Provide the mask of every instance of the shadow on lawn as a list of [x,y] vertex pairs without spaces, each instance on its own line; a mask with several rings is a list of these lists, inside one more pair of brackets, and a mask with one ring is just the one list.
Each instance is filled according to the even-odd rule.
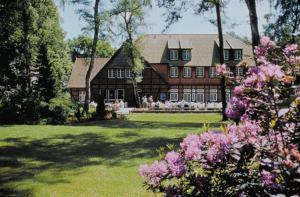
[[[30,191],[17,190],[12,183],[20,181],[33,179],[39,181],[34,176],[44,171],[50,171],[55,174],[70,170],[73,171],[82,167],[92,165],[98,165],[100,164],[110,166],[134,166],[138,164],[132,160],[142,158],[152,158],[157,156],[156,149],[167,144],[177,144],[182,138],[172,138],[156,137],[150,138],[142,137],[135,133],[127,131],[121,137],[128,138],[128,140],[124,140],[120,142],[115,142],[100,134],[88,133],[77,135],[59,135],[49,138],[38,139],[22,138],[7,138],[0,141],[5,142],[9,142],[14,144],[12,145],[0,147],[0,196],[30,196]],[[46,184],[55,184],[67,181],[52,175],[50,180]]]
[[108,120],[104,121],[97,121],[90,123],[76,123],[71,125],[74,126],[85,126],[89,125],[105,127],[110,128],[117,128],[130,129],[135,128],[146,129],[167,128],[203,128],[205,124],[210,126],[210,128],[218,128],[222,125],[226,123],[222,122],[206,123],[184,122],[178,122],[180,123],[172,122],[165,122],[145,121],[141,121],[121,120]]

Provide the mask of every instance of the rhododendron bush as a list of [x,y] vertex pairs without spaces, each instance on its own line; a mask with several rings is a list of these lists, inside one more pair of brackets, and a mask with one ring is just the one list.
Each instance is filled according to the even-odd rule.
[[290,196],[300,194],[300,122],[299,114],[300,106],[300,90],[298,86],[294,85],[295,73],[300,63],[298,45],[287,45],[282,49],[267,37],[262,37],[260,46],[255,49],[257,67],[249,67],[245,77],[236,79],[230,74],[225,65],[217,65],[217,71],[219,75],[223,75],[235,85],[234,94],[226,111],[227,115],[232,121],[224,131],[210,131],[200,134],[190,134],[180,144],[180,148],[167,153],[160,161],[156,161],[150,165],[142,165],[139,169],[139,173],[143,178],[148,189],[154,192],[161,192],[168,196],[267,196],[280,194]]

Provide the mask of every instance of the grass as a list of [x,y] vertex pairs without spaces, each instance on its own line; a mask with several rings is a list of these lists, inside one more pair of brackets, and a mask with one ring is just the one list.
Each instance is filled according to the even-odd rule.
[[60,126],[38,125],[16,125],[0,127],[0,196],[69,197],[88,197],[99,196],[103,197],[128,196],[156,196],[145,190],[142,185],[142,179],[138,176],[137,171],[139,165],[153,162],[158,156],[156,149],[167,144],[178,144],[187,133],[194,133],[201,132],[204,123],[211,123],[213,127],[219,127],[221,116],[216,114],[131,114],[128,120],[120,120],[104,121],[87,125]]

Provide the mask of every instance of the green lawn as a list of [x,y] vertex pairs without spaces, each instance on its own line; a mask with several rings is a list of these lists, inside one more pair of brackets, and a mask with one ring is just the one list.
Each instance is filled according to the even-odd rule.
[[126,196],[155,196],[151,193],[146,191],[142,185],[142,180],[137,173],[138,165],[145,163],[150,163],[158,158],[156,149],[169,143],[178,144],[187,133],[194,133],[201,132],[204,123],[214,123],[212,127],[219,127],[221,116],[216,114],[131,114],[128,120],[121,120],[105,121],[88,125],[66,126],[21,125],[7,126],[0,126],[0,196],[5,196],[68,197],[85,197],[99,196],[103,197]]

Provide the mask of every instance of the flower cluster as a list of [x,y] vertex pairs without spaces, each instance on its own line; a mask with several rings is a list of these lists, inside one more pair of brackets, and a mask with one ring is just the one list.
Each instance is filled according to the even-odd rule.
[[[151,166],[141,165],[139,172],[149,189],[155,192],[162,192],[169,196],[270,196],[279,194],[289,196],[300,195],[300,118],[300,88],[292,85],[294,78],[293,73],[294,63],[300,60],[298,46],[293,44],[281,49],[267,37],[262,37],[260,46],[256,47],[255,52],[258,66],[249,69],[244,79],[238,79],[237,86],[233,89],[234,94],[226,111],[227,116],[235,122],[228,124],[224,131],[210,131],[200,134],[191,134],[184,138],[179,149],[168,152],[161,161],[155,161]],[[227,75],[226,65],[217,65],[217,71],[219,75]]]

